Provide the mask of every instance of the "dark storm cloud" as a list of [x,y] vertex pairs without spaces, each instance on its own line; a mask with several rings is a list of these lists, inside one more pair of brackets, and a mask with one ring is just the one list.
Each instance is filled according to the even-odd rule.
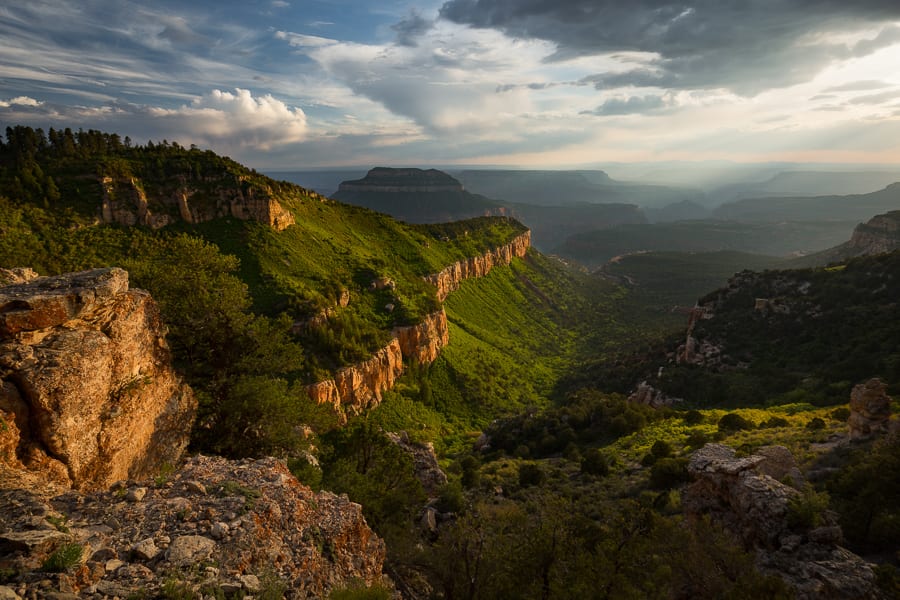
[[[598,74],[592,83],[599,88],[652,86],[687,89],[723,87],[747,95],[808,80],[832,61],[866,55],[900,40],[900,31],[888,23],[900,19],[900,3],[896,0],[770,0],[766,2],[739,0],[637,0],[633,2],[610,0],[449,0],[439,11],[444,19],[480,28],[494,28],[514,37],[543,39],[555,43],[559,49],[552,59],[627,51],[651,53],[655,56],[644,65],[624,73]],[[884,25],[876,35],[851,46],[825,41],[812,35]]]
[[407,18],[391,26],[391,29],[397,33],[397,43],[403,46],[413,47],[417,45],[417,38],[430,30],[433,26],[433,22],[425,19],[416,11],[412,10]]

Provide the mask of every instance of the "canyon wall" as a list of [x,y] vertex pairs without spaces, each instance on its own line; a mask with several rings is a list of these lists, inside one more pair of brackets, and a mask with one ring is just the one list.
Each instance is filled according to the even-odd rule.
[[[318,404],[331,405],[342,419],[348,414],[359,414],[381,402],[383,392],[391,388],[403,372],[403,360],[407,359],[419,364],[429,364],[437,359],[442,348],[449,343],[449,334],[446,312],[442,309],[429,315],[420,324],[394,328],[389,344],[375,353],[370,359],[338,370],[334,378],[306,386],[309,396]],[[463,279],[486,276],[493,267],[510,263],[514,257],[523,257],[530,246],[530,232],[524,232],[505,245],[464,261],[460,261],[425,279],[436,286],[438,298],[443,301],[451,291],[457,289]]]
[[440,301],[445,300],[449,293],[457,289],[463,280],[480,277],[487,275],[494,266],[508,265],[514,257],[524,257],[531,244],[531,232],[527,231],[512,239],[509,243],[489,251],[484,254],[459,261],[432,275],[426,276],[425,280],[437,287],[437,296]]
[[33,480],[37,484],[88,489],[102,488],[117,480],[152,476],[166,463],[175,463],[187,445],[197,403],[189,389],[174,372],[157,305],[146,291],[129,289],[128,274],[120,268],[105,268],[54,277],[37,277],[28,272],[15,283],[0,288],[0,417],[4,425],[0,430],[0,476]]

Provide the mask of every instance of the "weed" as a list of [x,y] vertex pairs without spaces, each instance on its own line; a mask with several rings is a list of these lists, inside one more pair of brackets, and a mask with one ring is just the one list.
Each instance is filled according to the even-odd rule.
[[60,517],[50,515],[45,518],[51,524],[59,531],[63,533],[69,533],[70,531],[66,524],[68,520],[68,517],[64,515],[58,516]]

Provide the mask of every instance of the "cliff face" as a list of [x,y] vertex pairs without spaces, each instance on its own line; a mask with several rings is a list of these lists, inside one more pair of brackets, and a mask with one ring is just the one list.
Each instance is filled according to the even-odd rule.
[[103,190],[102,207],[103,222],[129,226],[140,224],[156,229],[176,221],[175,213],[188,223],[198,223],[228,216],[243,220],[252,220],[260,222],[280,231],[295,223],[293,215],[282,206],[267,187],[255,187],[238,177],[214,181],[210,180],[196,181],[181,178],[172,193],[148,197],[140,181],[133,177],[116,179],[104,176],[100,181]]
[[[126,597],[144,589],[147,597],[163,597],[164,587],[178,581],[180,597],[202,597],[214,591],[228,597],[326,598],[333,589],[360,582],[370,585],[383,582],[382,568],[386,553],[384,542],[369,529],[359,505],[329,492],[316,493],[296,480],[283,463],[271,458],[237,461],[201,456],[192,458],[166,481],[157,480],[155,484],[121,482],[108,491],[84,495],[71,492],[47,501],[22,490],[0,490],[0,560],[17,575],[17,581],[7,583],[22,597],[54,597]],[[67,573],[50,577],[38,568],[55,548],[74,541],[85,549],[79,566]],[[66,523],[67,532],[59,531],[49,520]]]
[[1,446],[9,451],[0,458],[5,474],[23,472],[43,483],[94,490],[124,478],[147,477],[156,473],[163,464],[176,462],[186,446],[197,403],[190,390],[174,373],[156,303],[144,290],[129,290],[127,272],[113,267],[55,277],[41,277],[0,288],[0,414],[7,426],[0,429]]
[[845,247],[849,254],[849,257],[885,253],[900,249],[900,211],[893,211],[888,213],[875,216],[866,223],[858,225],[854,230],[851,238]]
[[485,276],[494,266],[503,265],[508,265],[514,257],[524,257],[531,244],[531,231],[526,231],[505,245],[487,252],[482,255],[459,261],[443,269],[439,273],[427,276],[425,280],[437,287],[437,296],[440,301],[445,300],[449,293],[459,288],[460,283],[466,279]]
[[412,326],[395,328],[390,343],[378,351],[368,360],[340,369],[333,379],[318,382],[307,387],[308,394],[317,404],[330,404],[341,417],[351,414],[359,414],[381,402],[383,392],[391,388],[402,374],[404,358],[422,364],[428,364],[436,359],[442,347],[448,343],[449,338],[446,314],[443,309],[426,317],[423,322]]

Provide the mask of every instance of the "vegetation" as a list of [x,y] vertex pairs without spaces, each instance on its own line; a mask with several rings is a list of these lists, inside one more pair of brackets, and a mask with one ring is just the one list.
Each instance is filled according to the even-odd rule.
[[[368,522],[388,543],[389,573],[402,586],[420,581],[445,598],[671,597],[790,598],[783,583],[754,571],[754,559],[712,521],[686,522],[679,506],[689,453],[711,441],[726,443],[744,454],[774,442],[789,448],[805,470],[821,467],[831,476],[816,480],[791,507],[791,523],[798,528],[815,528],[825,510],[837,510],[851,548],[880,557],[879,580],[888,591],[900,581],[889,563],[900,539],[897,479],[883,476],[900,468],[897,437],[844,450],[826,443],[846,429],[848,389],[861,380],[879,374],[896,390],[900,377],[896,304],[900,254],[858,260],[837,268],[742,275],[742,284],[715,296],[715,318],[699,322],[695,335],[724,343],[728,359],[721,370],[666,363],[667,356],[684,337],[682,316],[668,312],[743,260],[769,260],[725,253],[710,255],[659,254],[628,257],[606,270],[614,278],[589,276],[535,252],[478,280],[465,281],[445,302],[452,342],[432,365],[407,364],[404,375],[379,406],[340,427],[331,411],[312,405],[304,387],[384,345],[393,327],[416,322],[439,305],[422,276],[508,241],[524,229],[512,220],[483,218],[448,224],[411,226],[364,209],[329,201],[287,183],[273,181],[213,153],[166,143],[135,146],[113,134],[9,128],[0,151],[0,266],[31,266],[44,275],[113,264],[128,268],[133,285],[150,290],[159,303],[177,364],[202,400],[193,446],[229,456],[282,455],[302,481],[360,501]],[[234,189],[276,198],[297,222],[279,233],[263,224],[226,217],[195,224],[176,222],[160,229],[97,224],[104,177],[112,194],[141,190],[155,214],[177,214],[168,199],[188,181],[199,207]],[[403,430],[414,441],[433,441],[449,480],[431,504],[441,513],[435,530],[418,526],[427,497],[410,456],[384,434]],[[686,402],[657,410],[628,401],[625,395],[644,379]],[[381,598],[388,590],[352,585],[332,593],[332,598]],[[260,493],[226,481],[212,493],[241,496],[250,508]],[[774,300],[778,310],[754,311],[756,297]],[[666,285],[662,272],[677,268],[682,277]],[[299,434],[299,423],[310,424],[313,433]]]

